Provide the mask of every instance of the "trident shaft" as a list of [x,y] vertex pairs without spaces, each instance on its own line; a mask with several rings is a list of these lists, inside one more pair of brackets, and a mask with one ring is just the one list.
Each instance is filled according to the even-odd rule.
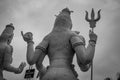
[[[93,33],[94,31],[95,26],[96,28],[96,22],[100,20],[101,16],[100,14],[101,8],[98,12],[98,14],[96,20],[95,17],[95,13],[93,8],[92,7],[91,15],[91,19],[88,18],[88,12],[86,10],[86,14],[85,18],[88,23],[89,21],[90,27],[91,28],[92,28]],[[91,66],[91,80],[93,80],[93,61],[92,59]]]

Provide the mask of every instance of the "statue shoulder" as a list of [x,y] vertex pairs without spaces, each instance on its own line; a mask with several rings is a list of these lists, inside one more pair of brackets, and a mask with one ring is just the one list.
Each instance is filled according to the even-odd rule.
[[78,31],[72,31],[71,33],[71,37],[75,37],[84,38],[82,35],[78,35],[81,33]]
[[35,49],[40,49],[44,52],[46,53],[49,42],[49,35],[46,35],[41,42],[37,45]]
[[14,48],[10,45],[6,45],[5,50],[5,52],[12,55],[13,49]]
[[83,36],[78,34],[78,32],[73,31],[71,37],[70,36],[70,41],[73,43],[77,42],[81,42],[85,45],[86,44],[85,39]]

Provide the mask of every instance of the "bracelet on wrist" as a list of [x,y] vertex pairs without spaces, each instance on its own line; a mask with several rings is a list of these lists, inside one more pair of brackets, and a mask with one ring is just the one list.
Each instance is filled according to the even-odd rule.
[[96,41],[94,40],[89,40],[89,44],[94,47],[95,47],[96,43]]
[[33,43],[33,44],[35,43],[31,40],[30,40],[26,43],[30,44],[28,43]]
[[96,41],[94,40],[89,40],[89,43],[92,42],[96,44]]
[[85,46],[85,43],[82,42],[78,42],[73,44],[73,48],[77,48],[76,47],[81,45]]

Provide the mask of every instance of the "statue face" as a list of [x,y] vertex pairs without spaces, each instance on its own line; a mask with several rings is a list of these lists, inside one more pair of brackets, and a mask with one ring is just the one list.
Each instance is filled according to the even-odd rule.
[[10,44],[12,41],[14,34],[13,34],[8,38],[8,42],[6,43]]

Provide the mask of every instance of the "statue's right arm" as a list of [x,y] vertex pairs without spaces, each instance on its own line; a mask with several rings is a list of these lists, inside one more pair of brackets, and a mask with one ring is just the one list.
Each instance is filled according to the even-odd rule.
[[4,60],[3,67],[4,65],[4,70],[11,72],[18,73],[20,71],[19,68],[16,68],[11,65],[11,61],[12,55],[10,50],[9,47],[6,47],[4,56]]
[[74,35],[73,37],[72,35],[71,42],[72,46],[75,51],[77,59],[77,62],[80,67],[82,71],[87,71],[90,67],[90,65],[93,59],[95,51],[95,43],[91,40],[88,45],[86,49],[85,45],[85,41],[83,37],[78,35]]

